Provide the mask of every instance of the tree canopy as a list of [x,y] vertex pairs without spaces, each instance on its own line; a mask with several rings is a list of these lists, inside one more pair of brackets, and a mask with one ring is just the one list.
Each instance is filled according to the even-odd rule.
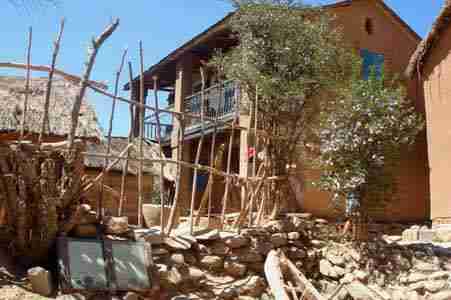
[[417,136],[424,126],[424,122],[411,103],[406,97],[405,90],[396,80],[388,81],[383,75],[379,76],[373,71],[367,81],[361,78],[360,70],[356,69],[353,77],[337,97],[331,99],[321,112],[321,125],[319,133],[321,143],[319,159],[322,173],[319,185],[322,189],[332,192],[335,201],[342,201],[351,195],[355,196],[362,211],[370,214],[384,207],[385,202],[392,200],[396,193],[396,170],[401,160],[401,151],[414,144]]

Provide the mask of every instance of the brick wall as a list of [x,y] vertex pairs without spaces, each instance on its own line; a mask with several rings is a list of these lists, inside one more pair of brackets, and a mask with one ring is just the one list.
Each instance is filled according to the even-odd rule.
[[[367,49],[373,52],[384,54],[385,62],[385,71],[394,74],[403,74],[409,59],[420,41],[409,32],[375,1],[355,1],[350,5],[331,9],[331,13],[336,16],[336,24],[342,28],[345,42],[352,48],[356,50]],[[416,221],[424,220],[429,218],[429,187],[427,154],[426,133],[424,132],[419,135],[415,148],[403,151],[401,159],[399,172],[397,177],[398,187],[398,192],[395,198],[384,210],[378,212],[377,220]],[[303,209],[316,215],[331,218],[336,216],[336,212],[333,207],[328,194],[317,190],[312,187],[306,187]],[[405,82],[408,97],[413,100],[418,111],[424,114],[424,102],[421,90],[416,81]],[[318,177],[319,171],[310,170],[298,175],[308,180],[313,180]],[[369,18],[372,23],[372,34],[367,33],[365,23]]]
[[422,75],[426,106],[427,126],[427,133],[429,152],[430,175],[431,197],[431,218],[435,221],[442,219],[449,221],[451,217],[451,185],[450,181],[451,171],[451,65],[451,28],[449,26],[441,35],[439,39],[427,58]]

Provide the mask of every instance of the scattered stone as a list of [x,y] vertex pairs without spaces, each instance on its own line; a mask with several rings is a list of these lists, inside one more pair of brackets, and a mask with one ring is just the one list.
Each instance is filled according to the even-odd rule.
[[252,249],[255,249],[255,251],[264,256],[266,256],[273,248],[274,250],[274,245],[270,242],[259,240],[253,240],[252,243]]
[[440,267],[437,265],[429,263],[424,262],[420,262],[416,264],[415,264],[414,268],[419,271],[424,272],[433,272],[440,271]]
[[220,239],[220,237],[219,230],[215,229],[214,230],[210,230],[206,232],[198,233],[196,234],[195,239],[200,242],[211,241]]
[[84,295],[77,293],[75,294],[70,294],[60,295],[55,298],[58,300],[86,300],[86,297]]
[[42,296],[49,296],[53,293],[53,288],[51,274],[50,272],[41,267],[34,267],[36,268],[29,269],[27,273],[28,277],[29,282],[30,281],[32,288],[33,292]]
[[105,228],[105,232],[109,234],[116,234],[120,235],[125,233],[129,230],[128,221],[128,217],[116,217],[108,216],[110,217],[106,217],[103,219],[103,223]]
[[301,236],[299,232],[291,232],[289,233],[288,234],[288,239],[291,240],[299,240]]
[[396,236],[398,235],[392,236],[388,235],[384,235],[383,238],[383,239],[389,243],[394,243],[402,241],[402,236]]
[[434,273],[428,276],[429,280],[435,280],[446,279],[451,275],[448,272],[444,271],[439,271]]
[[231,261],[227,261],[224,263],[224,267],[225,273],[233,277],[238,278],[242,277],[246,274],[247,270],[247,266],[244,264],[237,262]]
[[425,289],[425,282],[416,282],[418,283],[414,283],[410,285],[409,286],[409,290],[412,291],[417,291],[417,292],[421,291]]
[[242,295],[254,297],[258,297],[262,295],[266,288],[266,283],[264,279],[258,276],[251,276],[246,282],[243,286],[239,287],[239,294]]
[[317,220],[316,218],[314,222],[317,224],[322,225],[327,225],[329,222],[327,220],[318,218]]
[[180,270],[175,266],[174,266],[170,268],[170,269],[167,273],[165,278],[170,285],[172,286],[176,286],[180,285],[183,281],[183,276]]
[[276,248],[283,246],[285,246],[288,242],[288,238],[287,234],[283,233],[276,233],[271,236],[270,240],[273,246]]
[[175,253],[171,255],[170,260],[173,263],[177,265],[181,265],[185,263],[184,255],[182,254]]
[[321,248],[325,246],[326,244],[326,242],[318,240],[311,240],[311,242],[310,242],[313,247],[317,248]]
[[298,247],[291,247],[287,249],[287,253],[288,257],[292,260],[299,260],[303,259],[307,257],[307,253],[302,249],[296,248]]
[[152,251],[152,255],[158,256],[167,255],[169,254],[169,251],[163,248],[153,248]]
[[188,240],[178,237],[165,237],[163,241],[164,241],[164,244],[173,249],[178,250],[188,250],[190,249],[192,245]]
[[326,257],[332,264],[340,266],[344,266],[345,264],[345,259],[341,256],[330,254],[328,253],[326,256]]
[[407,278],[406,284],[407,283],[409,284],[418,282],[427,280],[428,276],[420,273],[418,273],[414,272],[416,273],[411,273]]
[[362,282],[366,282],[368,280],[369,276],[370,275],[366,272],[361,270],[355,270],[353,273],[354,277],[358,280]]
[[451,300],[451,291],[444,291],[437,293],[430,296],[429,300]]
[[360,253],[356,250],[355,249],[351,249],[348,253],[349,255],[354,261],[359,262],[361,261],[362,257]]
[[230,249],[224,242],[220,241],[215,241],[209,248],[208,246],[209,251],[208,252],[213,255],[222,256],[226,256],[230,251]]
[[444,280],[439,280],[437,281],[431,281],[425,282],[424,287],[426,291],[433,293],[439,292],[441,290],[445,289],[446,285],[447,287],[447,282]]
[[399,290],[395,290],[392,294],[392,299],[395,300],[406,300],[406,296],[404,292]]
[[232,300],[237,299],[238,295],[237,291],[235,288],[227,287],[220,292],[218,296],[219,299],[228,300]]
[[225,244],[229,247],[233,249],[237,248],[241,248],[246,246],[250,244],[249,243],[250,241],[248,237],[240,236],[241,235],[238,235],[228,238],[225,240]]
[[419,295],[416,291],[411,291],[407,293],[407,299],[410,300],[419,300],[421,299]]
[[264,237],[268,235],[268,232],[263,228],[246,228],[241,231],[241,236],[246,237]]
[[123,300],[139,300],[139,298],[138,294],[137,294],[133,292],[127,292],[127,293],[123,298]]
[[223,267],[223,258],[222,258],[218,256],[204,256],[200,261],[201,266],[209,270],[213,271],[217,271],[222,269]]
[[189,267],[188,271],[189,277],[191,280],[196,281],[203,280],[201,279],[205,278],[205,273],[199,269],[194,267]]
[[342,268],[337,266],[333,266],[328,260],[324,259],[323,258],[320,262],[320,267],[319,265],[320,271],[320,273],[326,276],[333,278],[337,278],[341,277],[345,274],[345,270]]
[[233,260],[238,260],[243,263],[255,263],[262,262],[264,261],[264,257],[260,254],[255,251],[253,251],[249,249],[239,249],[239,251],[234,250],[233,256],[231,256],[232,261]]
[[271,221],[267,223],[263,226],[269,233],[285,233],[294,231],[294,225],[291,223],[285,220],[274,220],[276,221]]

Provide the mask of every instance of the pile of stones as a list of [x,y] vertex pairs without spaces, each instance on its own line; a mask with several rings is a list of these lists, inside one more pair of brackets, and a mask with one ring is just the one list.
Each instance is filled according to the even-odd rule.
[[240,234],[224,232],[220,232],[216,230],[198,233],[194,236],[182,235],[162,239],[156,236],[144,237],[153,244],[152,250],[157,273],[160,278],[162,289],[169,292],[170,296],[184,295],[191,299],[239,299],[259,299],[267,297],[270,293],[265,279],[264,262],[268,253],[273,249],[281,249],[325,297],[335,295],[333,299],[425,299],[438,300],[451,299],[451,251],[431,244],[402,244],[402,236],[384,236],[367,243],[359,244],[344,241],[340,236],[340,228],[322,219],[314,219],[308,214],[297,214],[284,219],[266,223],[263,227],[243,229]]
[[203,299],[236,299],[240,296],[259,299],[269,293],[264,273],[264,264],[267,254],[273,249],[281,249],[296,266],[306,274],[319,274],[319,264],[321,257],[321,249],[327,245],[327,241],[337,236],[337,228],[328,224],[327,220],[317,219],[312,219],[310,214],[297,214],[281,220],[267,222],[263,227],[243,229],[240,234],[223,232],[216,230],[198,233],[194,236],[180,235],[162,239],[156,236],[145,237],[152,245],[152,254],[162,288],[166,291],[172,291],[174,295],[180,294],[189,295],[201,293]]
[[[422,299],[439,300],[451,299],[451,251],[447,249],[431,244],[419,244],[403,245],[396,242],[388,242],[383,239],[357,246],[350,243],[346,244],[332,243],[322,249],[322,257],[320,261],[319,274],[313,281],[323,294],[330,295],[341,285],[345,285],[350,288],[342,290],[344,295],[336,299],[345,299],[347,293],[352,296],[354,292],[361,292],[362,286],[351,284],[355,282],[362,283],[367,289],[368,299],[384,299],[411,300]],[[361,291],[353,291],[354,286]]]

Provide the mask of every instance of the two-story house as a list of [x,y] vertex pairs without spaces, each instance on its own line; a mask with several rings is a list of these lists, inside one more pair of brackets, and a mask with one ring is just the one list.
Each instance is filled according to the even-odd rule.
[[[372,66],[380,67],[383,63],[386,72],[393,74],[401,74],[407,66],[410,56],[415,50],[420,41],[420,37],[391,9],[381,0],[344,0],[323,8],[336,17],[335,23],[342,28],[343,36],[351,51],[358,51],[363,57],[364,74]],[[169,104],[172,109],[179,112],[200,113],[200,91],[201,83],[200,68],[202,61],[208,60],[217,48],[225,52],[239,43],[227,24],[233,14],[229,15],[172,52],[144,73],[145,92],[154,89],[154,79],[158,78],[158,88],[169,93]],[[427,151],[425,134],[421,134],[414,150],[405,152],[397,178],[399,196],[380,213],[380,219],[410,221],[429,219],[428,178]],[[236,115],[240,126],[248,127],[250,117],[236,110],[236,101],[240,101],[237,86],[233,80],[218,83],[214,72],[207,75],[207,88],[205,92],[205,114],[213,118],[217,116],[221,122],[231,122]],[[302,202],[295,205],[301,211],[312,213],[317,216],[330,217],[334,215],[334,211],[331,207],[330,196],[326,193],[308,187],[298,192],[303,193]],[[232,152],[232,171],[244,176],[249,169],[249,150],[246,131],[242,131],[235,139]],[[193,162],[201,133],[199,121],[191,120],[184,133],[183,159]],[[180,128],[178,122],[175,118],[172,123],[162,127],[162,134],[168,152],[175,158],[179,150],[177,146],[177,133]],[[192,171],[183,167],[182,178],[182,204],[187,207],[191,195]],[[424,111],[422,97],[415,81],[405,82],[409,98],[414,100],[419,113]],[[205,126],[206,138],[200,163],[209,164],[209,145],[214,128],[211,121]],[[213,209],[219,211],[224,183],[220,181],[215,188]],[[230,132],[230,127],[219,126],[216,144],[227,143]],[[149,138],[155,138],[155,122],[150,115],[147,119],[146,130]],[[315,178],[319,172],[314,170],[304,170],[295,175],[307,179]],[[202,193],[204,177],[200,176],[198,194]],[[238,207],[240,201],[232,201],[231,210]],[[139,77],[134,80],[133,87],[139,87]],[[240,195],[235,191],[232,195]]]

